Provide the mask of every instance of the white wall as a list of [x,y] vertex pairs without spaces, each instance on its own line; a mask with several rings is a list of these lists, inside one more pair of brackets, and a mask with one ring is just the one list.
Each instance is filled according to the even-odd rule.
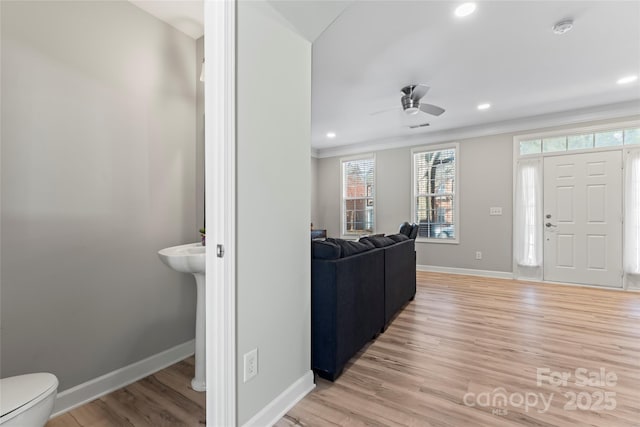
[[[237,293],[237,390],[238,422],[241,426],[298,380],[310,373],[310,253],[309,234],[310,212],[310,133],[311,45],[282,24],[265,3],[239,2],[237,13]],[[247,383],[243,383],[243,355],[254,348],[258,348],[259,374]]]
[[195,170],[195,41],[126,2],[2,2],[2,38],[2,155],[1,366],[1,376],[48,370],[60,378],[60,392],[194,338],[195,292],[193,278],[172,271],[158,260],[158,249],[197,240]]
[[[459,201],[460,205],[459,244],[426,243],[418,242],[416,246],[418,265],[425,265],[505,272],[512,272],[512,229],[513,133],[460,140],[459,167]],[[397,232],[401,223],[405,221],[411,222],[411,147],[376,152],[377,216],[376,231],[389,234]],[[318,169],[318,223],[313,226],[327,228],[329,236],[340,236],[340,157],[319,158]],[[522,134],[583,126],[574,124],[566,126],[518,132]],[[503,216],[489,216],[489,207],[503,207]],[[586,126],[632,119],[631,117],[583,124]],[[475,260],[475,251],[483,251],[483,260]]]

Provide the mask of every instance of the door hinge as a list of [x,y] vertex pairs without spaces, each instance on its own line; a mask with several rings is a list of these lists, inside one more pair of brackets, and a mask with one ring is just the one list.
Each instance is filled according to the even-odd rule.
[[216,256],[219,258],[223,258],[225,253],[224,245],[220,244],[217,244],[216,249]]

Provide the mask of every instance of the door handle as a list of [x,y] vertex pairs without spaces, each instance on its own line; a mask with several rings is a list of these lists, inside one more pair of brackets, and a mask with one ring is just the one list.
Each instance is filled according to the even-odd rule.
[[554,227],[556,227],[558,226],[553,224],[549,222],[544,225],[548,228]]

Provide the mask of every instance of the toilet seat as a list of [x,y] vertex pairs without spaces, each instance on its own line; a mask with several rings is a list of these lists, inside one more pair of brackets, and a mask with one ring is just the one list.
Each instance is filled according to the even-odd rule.
[[33,406],[46,397],[58,386],[58,381],[54,374],[47,373],[35,373],[0,379],[0,423],[16,415]]

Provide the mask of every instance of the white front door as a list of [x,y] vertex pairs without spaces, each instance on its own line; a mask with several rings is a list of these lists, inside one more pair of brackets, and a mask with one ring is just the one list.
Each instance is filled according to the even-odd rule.
[[549,281],[576,283],[622,288],[622,151],[611,151],[549,157],[544,158],[544,280]]

